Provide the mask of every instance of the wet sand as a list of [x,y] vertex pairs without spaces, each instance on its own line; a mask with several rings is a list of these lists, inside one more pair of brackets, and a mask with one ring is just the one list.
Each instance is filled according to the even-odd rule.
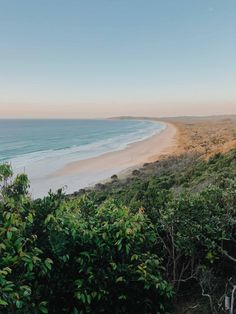
[[177,129],[174,125],[170,123],[166,123],[166,129],[148,139],[131,144],[127,148],[123,150],[104,154],[100,156],[84,160],[73,162],[67,165],[63,168],[55,172],[50,175],[51,178],[66,176],[75,175],[81,176],[87,174],[95,173],[114,174],[136,166],[137,167],[142,165],[147,162],[151,162],[155,161],[162,156],[174,152],[175,142],[176,144]]
[[127,179],[134,169],[141,169],[145,163],[149,163],[147,171],[152,171],[152,164],[155,168],[155,162],[162,159],[167,159],[170,157],[185,154],[192,154],[196,153],[203,158],[208,158],[212,155],[219,152],[226,152],[232,148],[236,148],[236,115],[231,116],[193,117],[159,118],[143,118],[162,122],[166,123],[167,128],[160,133],[148,139],[129,145],[126,149],[105,154],[97,157],[70,163],[55,172],[53,172],[47,177],[37,180],[32,180],[32,194],[35,196],[45,196],[50,188],[54,191],[61,187],[65,187],[65,192],[70,194],[84,188],[90,188],[101,182],[107,182],[113,174],[117,174],[120,179]]

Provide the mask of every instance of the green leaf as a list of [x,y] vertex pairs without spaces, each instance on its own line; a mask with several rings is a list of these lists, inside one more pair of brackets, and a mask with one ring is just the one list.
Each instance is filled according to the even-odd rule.
[[28,217],[27,218],[30,223],[33,223],[33,217],[32,213],[29,213]]
[[45,260],[45,264],[48,269],[51,270],[53,262],[50,258],[48,258]]
[[84,303],[86,303],[86,298],[84,294],[82,293],[80,296],[81,301]]
[[12,232],[8,231],[7,232],[7,239],[10,240],[11,240],[12,236]]
[[7,302],[2,299],[0,299],[0,306],[7,306],[9,304]]
[[87,295],[87,301],[89,305],[91,302],[91,296],[89,295]]
[[75,308],[73,308],[72,314],[79,314],[78,310]]
[[123,282],[126,280],[121,276],[116,279],[116,283]]
[[16,306],[18,309],[22,308],[23,302],[19,300],[16,301]]
[[11,214],[12,213],[8,212],[5,217],[6,217],[6,220],[9,220],[11,216]]
[[42,313],[47,314],[48,312],[47,306],[47,302],[45,301],[41,302],[39,305],[39,309]]
[[33,269],[33,263],[31,261],[28,265],[30,271],[34,270]]

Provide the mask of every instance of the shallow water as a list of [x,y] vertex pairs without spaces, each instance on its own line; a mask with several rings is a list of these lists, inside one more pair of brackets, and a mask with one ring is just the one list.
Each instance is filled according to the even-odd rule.
[[[147,138],[161,131],[166,125],[157,122],[142,120],[0,120],[0,162],[10,162],[15,173],[23,172],[27,173],[32,182],[39,182],[53,172],[62,168],[67,164],[74,161],[87,159],[101,155],[105,153],[124,149],[130,144]],[[87,178],[86,183],[94,181]],[[61,184],[68,184],[62,181]]]

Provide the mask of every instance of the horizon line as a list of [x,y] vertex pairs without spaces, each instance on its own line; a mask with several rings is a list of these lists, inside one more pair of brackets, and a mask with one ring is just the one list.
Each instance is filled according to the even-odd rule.
[[98,118],[94,117],[88,118],[90,117],[84,117],[72,118],[66,117],[68,118],[50,117],[37,117],[39,118],[33,117],[17,117],[19,118],[13,117],[0,117],[0,121],[3,120],[99,120],[126,119],[124,118],[129,119],[127,118],[134,119],[155,119],[180,118],[196,118],[200,117],[202,118],[207,117],[205,118],[214,117],[227,117],[236,116],[236,112],[231,114],[227,113],[228,114],[212,114],[206,115],[202,114],[194,115],[183,115],[163,116],[148,116],[144,115],[140,116],[132,115],[122,115],[107,117],[100,117]]

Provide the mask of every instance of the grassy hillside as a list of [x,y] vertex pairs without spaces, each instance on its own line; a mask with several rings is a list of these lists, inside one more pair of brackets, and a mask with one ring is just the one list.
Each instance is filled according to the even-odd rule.
[[26,176],[22,175],[13,180],[10,167],[6,165],[0,167],[1,188],[0,203],[0,313],[112,313],[219,313],[224,313],[224,296],[231,293],[233,284],[236,284],[236,150],[232,150],[226,154],[216,154],[207,161],[192,153],[168,158],[153,164],[146,164],[142,169],[134,171],[130,178],[121,181],[114,175],[111,183],[97,185],[95,189],[90,191],[81,191],[72,196],[66,196],[60,191],[56,194],[51,193],[46,198],[33,201],[27,193],[28,181]]

